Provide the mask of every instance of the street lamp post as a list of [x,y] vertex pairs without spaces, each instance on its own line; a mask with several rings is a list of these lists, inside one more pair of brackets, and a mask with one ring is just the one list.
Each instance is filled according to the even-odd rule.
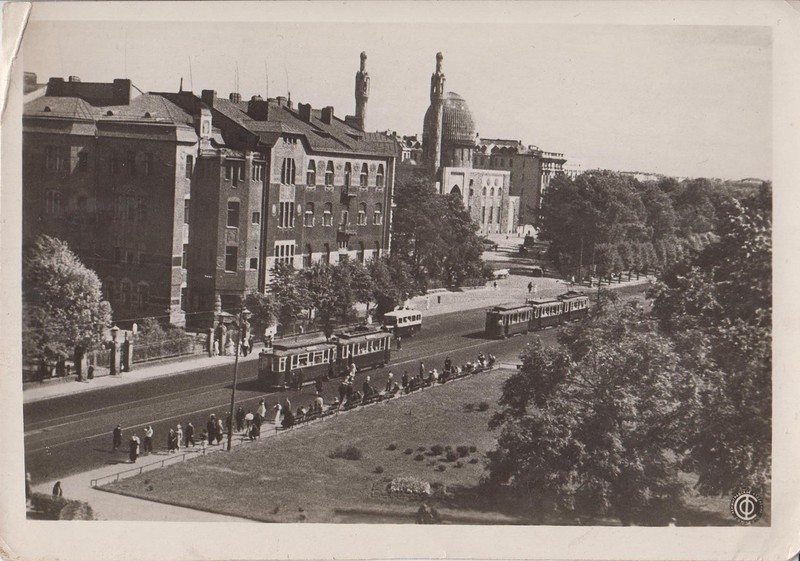
[[237,380],[238,374],[238,366],[240,349],[242,337],[244,309],[243,306],[240,310],[238,325],[238,331],[235,355],[234,370],[233,383],[229,416],[226,420],[228,423],[228,432],[227,451],[230,451],[232,446],[233,430],[233,420],[235,405]]

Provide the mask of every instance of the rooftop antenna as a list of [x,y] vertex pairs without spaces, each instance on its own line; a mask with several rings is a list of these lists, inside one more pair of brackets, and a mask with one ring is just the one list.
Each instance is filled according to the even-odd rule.
[[180,80],[179,93],[182,93],[183,91],[183,77],[181,77]]
[[287,67],[284,65],[285,76],[286,80],[286,85],[287,93],[289,96],[290,97],[289,75],[288,72]]
[[128,78],[127,65],[127,31],[126,29],[124,36],[124,70],[126,80]]
[[268,69],[267,62],[266,59],[264,63],[265,73],[265,99],[268,100],[269,98],[269,84]]
[[193,90],[193,78],[191,60],[191,56],[188,56],[189,69],[190,73],[190,88],[192,92]]

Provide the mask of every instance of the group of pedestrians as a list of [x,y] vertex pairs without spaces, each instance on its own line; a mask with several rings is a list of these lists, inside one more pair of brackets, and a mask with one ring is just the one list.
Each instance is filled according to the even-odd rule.
[[[135,463],[140,455],[149,455],[153,453],[154,431],[152,425],[147,425],[142,431],[141,437],[134,432],[131,436],[128,442],[128,449],[129,459],[131,463]],[[188,422],[185,430],[180,423],[174,428],[170,428],[167,435],[167,449],[168,453],[176,453],[183,447],[195,446],[195,430],[192,423]],[[118,423],[112,432],[112,451],[116,451],[122,448],[122,443],[123,429]]]

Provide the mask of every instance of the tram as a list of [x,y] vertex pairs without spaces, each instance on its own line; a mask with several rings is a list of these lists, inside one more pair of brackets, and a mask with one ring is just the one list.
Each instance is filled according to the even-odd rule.
[[383,324],[385,329],[391,332],[396,336],[412,336],[422,328],[422,316],[420,312],[415,310],[399,309],[384,314]]
[[487,312],[486,317],[486,331],[488,336],[494,338],[504,338],[519,333],[526,333],[530,330],[530,325],[533,309],[528,305],[505,304],[496,306]]
[[559,297],[562,303],[562,313],[565,321],[576,321],[581,319],[588,315],[589,301],[589,297],[581,293],[573,291],[571,291]]
[[559,324],[561,320],[563,306],[562,301],[557,298],[549,299],[529,299],[528,304],[532,309],[531,329],[536,330]]
[[326,341],[324,335],[309,335],[277,342],[271,347],[262,351],[259,356],[258,373],[258,380],[260,385],[271,389],[282,389],[289,386],[291,382],[291,372],[301,373],[305,382],[329,375],[330,368],[334,368],[338,357],[338,351],[336,343]]
[[392,333],[385,331],[380,327],[362,326],[347,331],[336,333],[333,338],[337,346],[336,369],[337,374],[342,374],[348,371],[350,364],[354,363],[359,370],[383,366],[388,363],[391,357],[391,351]]

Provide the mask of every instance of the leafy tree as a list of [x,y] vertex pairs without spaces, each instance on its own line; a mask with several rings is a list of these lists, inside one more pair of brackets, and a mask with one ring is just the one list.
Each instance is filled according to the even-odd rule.
[[708,493],[727,493],[743,485],[764,489],[770,477],[771,439],[771,298],[771,186],[767,183],[758,194],[742,201],[731,200],[723,210],[718,231],[719,237],[691,260],[678,263],[666,272],[650,294],[654,299],[653,312],[666,330],[672,334],[687,356],[686,361],[697,374],[697,405],[690,419],[696,428],[688,441],[686,467],[699,473],[699,490]]
[[382,257],[380,258],[371,260],[368,265],[369,273],[373,283],[373,287],[372,298],[376,305],[375,312],[377,318],[381,320],[385,313],[392,310],[406,300],[406,296],[402,287],[398,284],[393,276],[393,272],[389,265],[389,258]]
[[274,325],[277,317],[278,309],[274,296],[271,294],[263,294],[259,292],[250,292],[245,297],[245,306],[251,313],[249,320],[252,325],[254,332],[261,334],[269,327]]
[[269,285],[272,296],[277,304],[277,315],[278,323],[284,328],[291,326],[293,331],[304,310],[308,308],[310,303],[307,289],[303,277],[296,273],[290,263],[279,262],[275,265],[272,271],[272,277]]
[[671,341],[658,333],[655,325],[637,305],[628,305],[619,312],[603,314],[563,333],[556,348],[545,348],[538,339],[522,353],[522,368],[505,382],[500,401],[501,409],[493,418],[489,426],[501,429],[497,450],[489,454],[489,485],[510,485],[519,497],[528,497],[531,511],[551,510],[587,516],[616,516],[625,524],[672,509],[679,503],[683,487],[678,477],[679,467],[675,452],[682,444],[686,404],[692,390],[686,382],[687,373]]
[[488,279],[490,271],[481,261],[481,245],[477,233],[478,227],[472,220],[458,197],[440,195],[435,192],[433,178],[420,170],[414,169],[399,172],[395,197],[396,207],[393,220],[392,252],[407,264],[419,292],[425,292],[432,281],[454,287],[473,279]]
[[323,331],[328,339],[333,334],[335,317],[337,312],[337,301],[339,297],[334,274],[334,267],[327,263],[320,261],[314,263],[303,271],[308,292],[310,305],[316,312],[322,324]]
[[85,267],[64,241],[48,236],[40,236],[25,258],[23,266],[23,354],[26,361],[71,356],[77,344],[88,348],[102,341],[104,329],[111,325],[111,307],[102,297],[100,280],[94,272]]

